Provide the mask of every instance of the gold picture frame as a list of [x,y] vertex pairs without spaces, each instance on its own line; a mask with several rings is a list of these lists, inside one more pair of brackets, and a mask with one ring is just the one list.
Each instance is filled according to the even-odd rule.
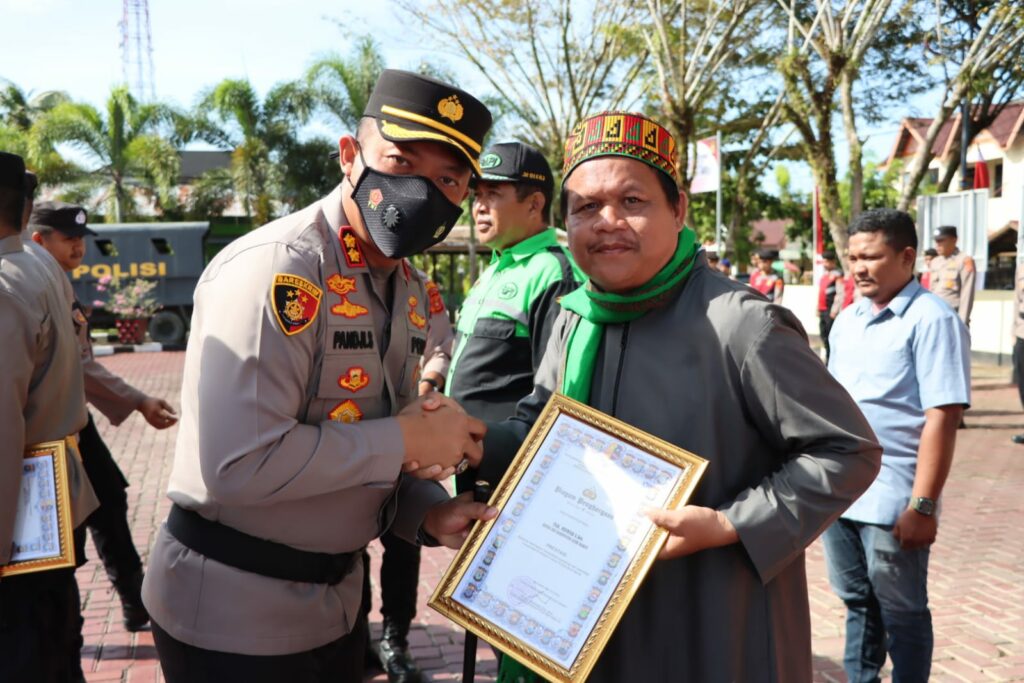
[[36,444],[28,447],[25,453],[13,541],[14,550],[8,563],[0,566],[0,577],[4,577],[69,567],[73,569],[76,565],[67,464],[67,443],[63,440]]
[[651,523],[641,511],[648,506],[679,508],[687,502],[707,466],[707,460],[565,396],[557,393],[548,402],[489,501],[500,513],[490,522],[476,524],[432,594],[429,606],[551,681],[575,683],[586,679],[669,534]]

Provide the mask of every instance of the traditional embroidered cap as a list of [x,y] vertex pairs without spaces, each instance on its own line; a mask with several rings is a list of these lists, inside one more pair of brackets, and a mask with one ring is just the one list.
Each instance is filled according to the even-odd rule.
[[25,177],[25,169],[24,160],[18,155],[6,152],[0,152],[0,187],[21,191],[24,187]]
[[624,156],[639,160],[668,175],[673,181],[678,182],[675,160],[676,143],[672,135],[662,126],[647,117],[635,113],[612,111],[601,113],[583,120],[576,125],[566,140],[562,181],[563,185],[570,174],[580,163],[596,157],[609,156]]
[[957,228],[954,226],[950,226],[940,226],[934,230],[933,237],[936,239],[941,239],[950,237],[957,238],[958,236]]
[[431,140],[452,146],[464,155],[478,175],[482,172],[478,162],[482,149],[483,139],[491,126],[492,116],[485,105],[467,92],[441,81],[418,74],[388,68],[382,72],[367,103],[363,115],[376,119],[381,136],[393,142]]
[[83,207],[58,201],[43,201],[35,204],[29,220],[28,229],[47,228],[56,230],[70,237],[81,237],[87,235],[94,235],[98,234],[87,227],[87,212]]

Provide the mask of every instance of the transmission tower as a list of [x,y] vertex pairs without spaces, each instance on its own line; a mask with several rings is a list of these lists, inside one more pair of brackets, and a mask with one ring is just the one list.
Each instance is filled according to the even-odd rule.
[[137,99],[145,101],[155,101],[155,86],[148,0],[123,0],[123,14],[120,24],[123,80]]

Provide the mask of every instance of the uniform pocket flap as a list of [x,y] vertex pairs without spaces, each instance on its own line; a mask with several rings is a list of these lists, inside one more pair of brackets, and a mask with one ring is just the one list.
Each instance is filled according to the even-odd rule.
[[479,318],[473,331],[473,335],[481,337],[506,340],[514,337],[516,329],[516,322],[512,320],[492,318]]

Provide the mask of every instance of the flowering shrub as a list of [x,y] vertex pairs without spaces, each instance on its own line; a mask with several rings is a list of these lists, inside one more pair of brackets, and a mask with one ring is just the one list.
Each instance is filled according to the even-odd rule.
[[97,307],[102,307],[120,319],[149,318],[161,307],[155,297],[151,295],[158,283],[139,279],[122,282],[109,276],[101,277],[96,286],[97,291],[108,293],[107,301],[95,300],[92,304]]

